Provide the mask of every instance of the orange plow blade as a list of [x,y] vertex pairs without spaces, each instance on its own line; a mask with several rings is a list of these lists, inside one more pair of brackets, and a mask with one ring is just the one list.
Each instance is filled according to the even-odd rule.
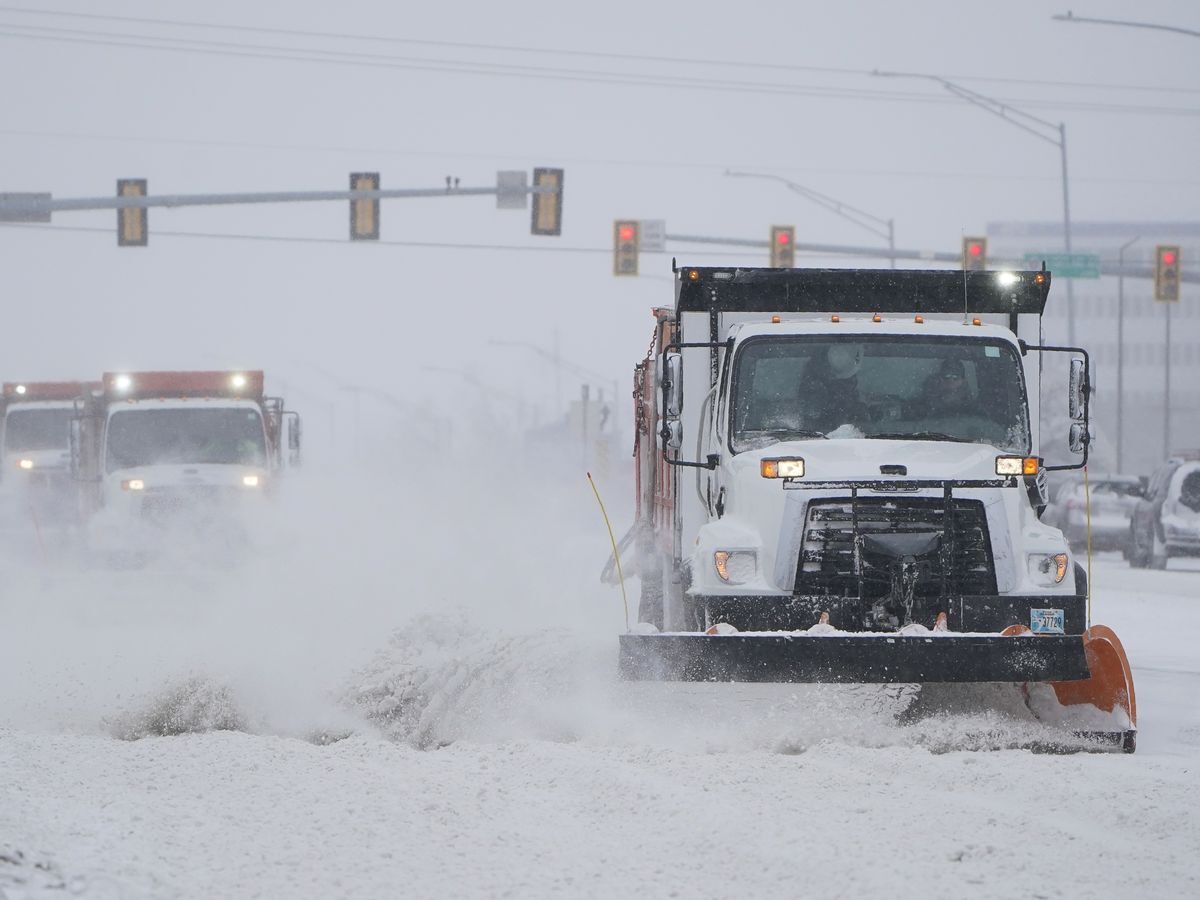
[[1132,735],[1136,728],[1136,700],[1132,674],[1124,648],[1115,633],[1105,625],[1093,625],[1084,634],[1084,646],[1090,677],[1083,680],[1051,683],[1061,706],[1091,705],[1106,713],[1123,712],[1128,721],[1129,736],[1127,740],[1132,744]]
[[[1084,679],[1037,684],[1027,683],[1023,687],[1027,705],[1036,718],[1046,724],[1071,732],[1075,737],[1096,745],[1115,748],[1131,754],[1136,749],[1136,700],[1131,670],[1124,648],[1115,633],[1105,625],[1093,625],[1082,634],[1084,654],[1089,675]],[[1028,627],[1016,623],[1003,630],[1003,636],[1037,639]]]

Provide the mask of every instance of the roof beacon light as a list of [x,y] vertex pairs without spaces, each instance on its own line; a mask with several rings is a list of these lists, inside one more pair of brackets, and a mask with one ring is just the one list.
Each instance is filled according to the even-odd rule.
[[1009,287],[1019,282],[1020,278],[1016,273],[1008,271],[1000,271],[996,277],[997,283],[1003,287]]
[[132,388],[132,378],[128,375],[122,374],[116,376],[113,382],[114,386],[118,391],[127,392]]
[[237,373],[230,378],[230,384],[234,390],[241,390],[246,386],[247,380],[245,374]]
[[24,395],[27,390],[26,386],[22,384],[18,384],[15,389],[15,393],[19,395]]

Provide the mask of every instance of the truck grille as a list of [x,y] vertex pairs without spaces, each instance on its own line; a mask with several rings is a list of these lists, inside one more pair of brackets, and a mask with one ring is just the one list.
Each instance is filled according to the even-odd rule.
[[[866,498],[854,500],[822,500],[809,503],[795,586],[797,594],[855,597],[870,601],[887,596],[891,588],[891,570],[896,559],[878,551],[879,542],[866,540],[868,535],[912,535],[893,542],[919,546],[927,535],[926,546],[935,548],[925,553],[915,592],[916,597],[996,594],[995,572],[984,508],[981,501],[937,498],[886,499]],[[862,566],[856,569],[856,554]]]
[[210,514],[217,511],[236,499],[236,490],[223,486],[200,485],[185,487],[152,489],[146,491],[141,504],[141,513],[144,518],[159,519]]

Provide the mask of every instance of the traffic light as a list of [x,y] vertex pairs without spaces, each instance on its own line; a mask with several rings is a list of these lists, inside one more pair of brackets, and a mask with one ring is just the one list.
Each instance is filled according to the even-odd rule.
[[638,276],[638,260],[640,239],[640,224],[638,220],[616,220],[614,224],[614,276]]
[[963,237],[963,270],[974,271],[982,271],[987,269],[987,237]]
[[794,238],[795,230],[793,226],[772,226],[770,233],[770,266],[774,268],[793,268],[795,264]]
[[534,168],[533,173],[533,186],[538,187],[552,187],[555,191],[533,194],[531,234],[556,236],[561,234],[561,224],[564,170],[556,168]]
[[[148,210],[144,207],[131,207],[117,209],[118,246],[148,246]],[[147,193],[147,179],[120,179],[117,183],[117,197],[144,197]]]
[[[380,205],[378,199],[351,199],[350,204],[350,240],[378,240],[380,236]],[[351,173],[350,178],[350,191],[380,191],[380,173]]]
[[1178,302],[1180,297],[1180,248],[1176,245],[1157,245],[1156,250],[1155,283],[1155,299],[1159,301]]

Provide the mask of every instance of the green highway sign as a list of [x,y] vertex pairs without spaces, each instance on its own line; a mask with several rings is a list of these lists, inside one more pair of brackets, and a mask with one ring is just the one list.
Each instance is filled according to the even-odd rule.
[[1026,253],[1024,257],[1025,269],[1035,270],[1040,269],[1043,261],[1054,277],[1063,278],[1075,278],[1098,279],[1100,275],[1100,258],[1098,254]]

